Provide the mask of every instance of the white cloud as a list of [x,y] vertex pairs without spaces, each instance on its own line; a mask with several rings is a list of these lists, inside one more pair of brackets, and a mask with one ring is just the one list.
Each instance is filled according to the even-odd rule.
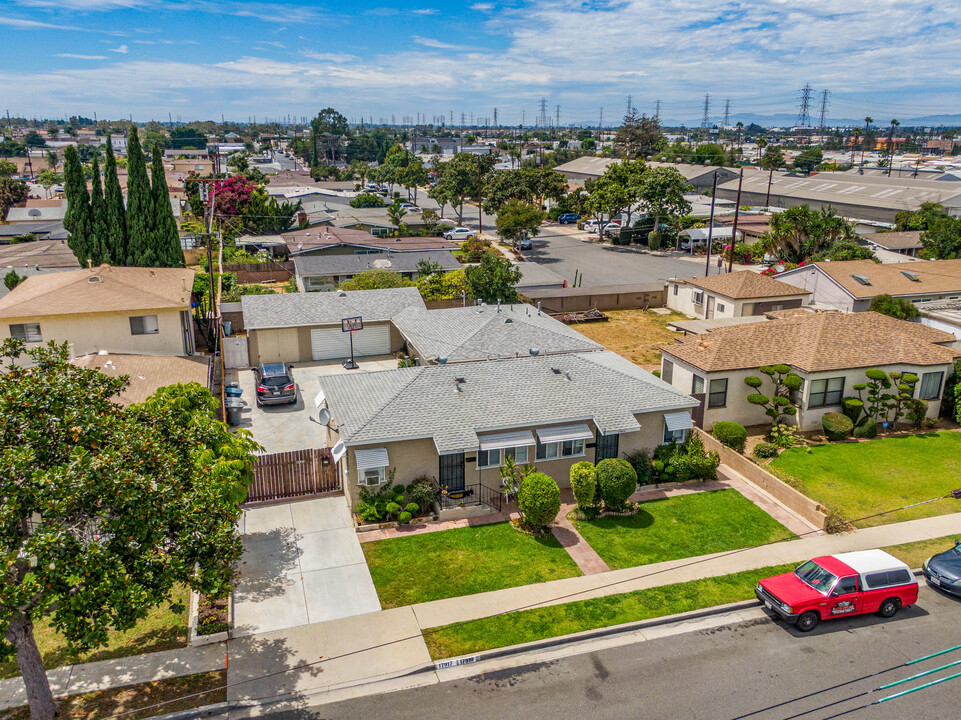
[[471,9],[480,12],[489,12],[494,10],[495,6],[493,3],[475,3],[470,6]]
[[43,29],[80,31],[84,28],[73,26],[62,25],[14,17],[0,16],[0,25],[4,25],[24,30]]
[[275,41],[268,41],[258,40],[255,44],[272,46],[280,49],[284,49],[287,47],[283,43]]
[[358,56],[345,53],[320,53],[313,51],[300,51],[302,56],[320,61],[326,61],[338,63],[349,62],[356,61],[360,59]]
[[121,54],[128,54],[128,46],[124,44],[114,48],[108,49],[108,51]]
[[420,8],[416,9],[412,9],[410,12],[417,15],[435,15],[439,13],[439,10],[434,8]]
[[412,41],[418,44],[426,47],[440,49],[463,50],[471,50],[472,48],[465,46],[443,42],[432,38],[428,38],[415,35],[411,37]]
[[107,59],[107,56],[97,55],[88,55],[68,53],[57,53],[56,57],[76,59],[87,60],[103,60]]

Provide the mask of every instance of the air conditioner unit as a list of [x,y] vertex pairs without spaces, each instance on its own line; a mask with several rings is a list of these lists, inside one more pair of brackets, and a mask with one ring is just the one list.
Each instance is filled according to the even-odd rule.
[[693,291],[693,301],[695,305],[699,305],[703,304],[703,291]]

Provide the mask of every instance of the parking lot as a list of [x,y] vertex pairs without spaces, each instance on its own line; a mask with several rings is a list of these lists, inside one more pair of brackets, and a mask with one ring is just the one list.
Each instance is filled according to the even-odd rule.
[[237,381],[243,392],[241,398],[245,401],[240,427],[249,430],[268,454],[326,446],[326,438],[317,419],[318,411],[314,401],[321,389],[323,377],[335,374],[367,372],[396,369],[397,361],[391,356],[379,356],[358,361],[359,370],[344,370],[341,359],[304,363],[294,363],[292,373],[297,386],[297,402],[289,404],[260,407],[256,405],[256,376],[252,370],[243,368],[227,372],[227,382]]

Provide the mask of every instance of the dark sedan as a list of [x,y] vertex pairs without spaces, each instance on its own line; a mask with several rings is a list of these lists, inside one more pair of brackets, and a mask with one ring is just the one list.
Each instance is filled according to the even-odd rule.
[[575,213],[564,213],[558,216],[558,222],[561,224],[573,224],[580,220],[581,216]]
[[955,540],[955,546],[926,560],[922,566],[922,570],[929,584],[953,595],[961,596],[961,540]]
[[256,395],[256,401],[259,406],[278,404],[297,403],[297,388],[291,372],[292,366],[278,363],[276,364],[263,364],[254,370],[257,376]]

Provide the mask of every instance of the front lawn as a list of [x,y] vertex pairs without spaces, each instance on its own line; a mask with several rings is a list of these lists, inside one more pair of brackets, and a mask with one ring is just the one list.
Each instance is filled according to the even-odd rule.
[[961,503],[952,498],[864,520],[858,519],[947,494],[952,489],[961,487],[961,432],[939,432],[877,439],[866,442],[833,444],[813,447],[809,453],[805,448],[792,448],[783,452],[770,464],[773,470],[809,497],[841,515],[857,527],[866,527],[927,517],[961,511]]
[[582,520],[575,523],[579,532],[612,570],[765,544],[793,537],[792,533],[735,490],[725,489],[645,502],[638,513],[628,516],[610,516],[594,520]]
[[793,570],[796,565],[790,564],[652,588],[615,595],[515,612],[425,631],[424,636],[432,659],[450,657],[580,632],[592,629],[676,614],[752,598],[754,587],[760,579]]
[[536,538],[517,531],[508,522],[474,527],[460,528],[368,543],[362,545],[375,587],[383,608],[390,608],[576,576],[582,574],[575,563],[554,537]]
[[675,342],[677,333],[666,328],[669,322],[691,319],[685,315],[671,311],[665,314],[661,314],[642,309],[604,311],[610,318],[607,322],[581,323],[570,326],[606,348],[639,365],[661,365],[661,347]]
[[939,538],[917,541],[894,546],[885,547],[881,549],[896,557],[913,569],[920,568],[923,562],[932,556],[950,549],[954,546],[955,537],[961,538],[961,535],[952,535]]

